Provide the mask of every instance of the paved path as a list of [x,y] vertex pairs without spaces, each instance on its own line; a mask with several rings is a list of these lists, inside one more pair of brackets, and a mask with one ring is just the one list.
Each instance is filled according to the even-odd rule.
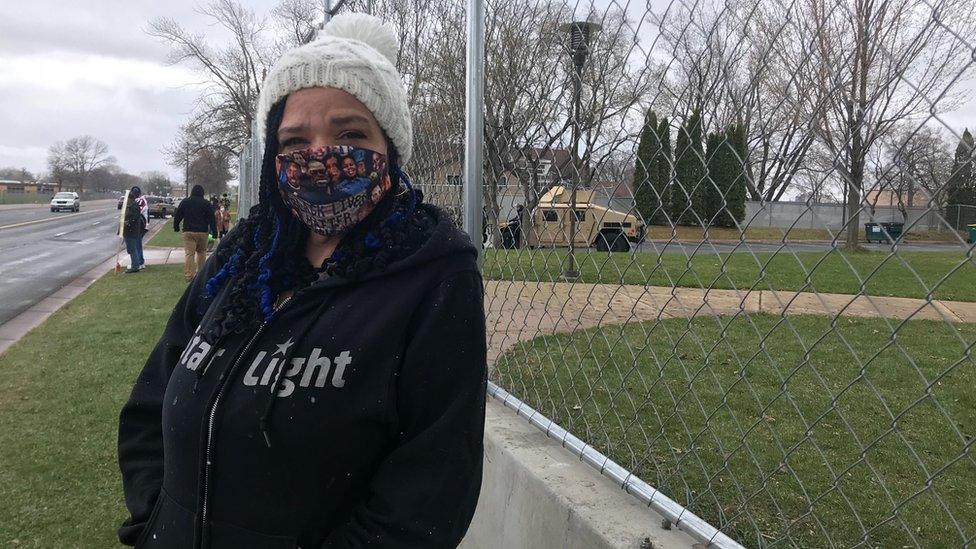
[[894,319],[924,319],[954,322],[976,322],[976,303],[944,301],[927,302],[922,299],[887,297],[875,297],[783,291],[768,291],[704,290],[700,289],[576,283],[555,283],[520,281],[485,281],[485,298],[490,364],[518,343],[553,333],[568,333],[593,327],[672,318],[723,315],[730,315],[742,312],[774,314],[809,314],[835,316],[882,317]]
[[[664,319],[749,313],[784,314],[806,314],[898,319],[923,319],[953,322],[976,322],[976,303],[889,297],[877,297],[783,291],[745,291],[576,283],[554,283],[527,281],[490,281],[485,281],[485,303],[487,322],[489,364],[494,364],[498,357],[519,343],[545,335],[571,332],[594,327]],[[40,309],[27,311],[19,318],[0,327],[0,352],[57,308],[115,265],[112,258],[38,305]],[[178,248],[146,248],[146,260],[149,265],[183,264],[183,250]],[[127,267],[127,257],[123,256],[122,264]]]
[[[736,314],[740,312],[775,314],[804,314],[966,322],[976,323],[976,303],[893,297],[876,297],[806,292],[714,290],[627,285],[490,280],[485,282],[485,304],[489,345],[489,364],[518,343],[554,333],[568,333],[593,327],[663,319]],[[146,249],[148,264],[183,264],[183,254],[181,249]]]

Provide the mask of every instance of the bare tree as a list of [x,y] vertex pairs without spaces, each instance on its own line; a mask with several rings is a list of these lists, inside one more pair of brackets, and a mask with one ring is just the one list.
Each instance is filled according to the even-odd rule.
[[323,20],[322,3],[315,0],[283,0],[271,11],[274,27],[279,31],[280,35],[275,41],[276,58],[291,47],[311,41],[315,36],[320,26],[319,21]]
[[813,54],[817,70],[811,72],[810,92],[822,98],[825,105],[816,120],[817,137],[833,156],[835,168],[844,181],[847,210],[846,245],[850,248],[858,247],[860,210],[865,188],[867,162],[872,149],[902,121],[928,116],[929,110],[944,111],[953,107],[952,86],[968,62],[968,52],[957,47],[956,40],[945,21],[971,21],[972,4],[962,1],[943,1],[936,12],[926,4],[913,0],[852,0],[841,2],[822,0],[806,0],[804,11],[816,40]]
[[15,180],[25,182],[34,181],[38,178],[34,174],[25,168],[5,167],[0,168],[0,179]]
[[[873,166],[873,183],[867,194],[867,201],[872,212],[882,200],[886,206],[895,206],[902,215],[904,222],[908,220],[909,209],[917,206],[919,202],[937,207],[944,203],[943,189],[949,178],[952,168],[951,146],[938,131],[928,126],[915,127],[903,124],[882,140],[868,160]],[[918,200],[919,195],[923,196],[923,200]]]
[[796,3],[787,4],[757,0],[733,0],[718,6],[678,6],[660,21],[662,43],[672,60],[664,92],[677,113],[700,112],[705,131],[720,132],[732,124],[745,128],[749,154],[740,160],[746,164],[747,190],[753,200],[773,201],[782,199],[794,182],[812,177],[806,170],[806,157],[815,140],[812,114],[820,107],[804,88],[806,84],[799,76],[809,68],[809,45],[804,43],[798,29]]
[[68,180],[70,174],[64,142],[57,142],[50,146],[48,150],[47,163],[50,177],[57,185],[58,191],[61,191],[64,183]]
[[[207,141],[227,151],[239,151],[250,137],[255,108],[262,82],[274,59],[275,45],[268,37],[265,20],[256,16],[254,12],[234,0],[216,0],[197,8],[197,12],[214,25],[227,31],[231,37],[230,43],[218,47],[210,46],[205,35],[192,33],[175,20],[168,18],[160,18],[150,21],[146,32],[171,46],[169,62],[173,64],[187,63],[198,71],[204,80],[205,90],[198,99],[195,110],[188,124]],[[301,24],[295,23],[295,28],[301,30]]]
[[225,153],[208,149],[201,149],[193,158],[190,163],[188,173],[188,185],[201,185],[208,194],[218,194],[226,192],[228,182],[233,176],[230,166],[230,157]]
[[73,137],[65,142],[58,142],[49,147],[48,156],[48,164],[52,177],[58,184],[59,191],[65,181],[72,181],[78,185],[79,191],[83,191],[91,173],[98,168],[110,165],[115,163],[115,158],[109,155],[107,144],[89,135]]
[[149,171],[141,174],[140,178],[142,181],[143,191],[149,194],[160,196],[166,196],[170,194],[173,184],[168,175],[159,171]]

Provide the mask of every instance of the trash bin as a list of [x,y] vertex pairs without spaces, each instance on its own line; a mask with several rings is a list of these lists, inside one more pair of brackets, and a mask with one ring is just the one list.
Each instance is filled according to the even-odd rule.
[[976,224],[969,224],[968,227],[968,234],[969,236],[967,242],[973,244],[971,243],[976,243]]
[[896,222],[892,222],[890,223],[883,223],[881,224],[884,230],[888,232],[889,241],[898,240],[901,236],[903,232],[904,223]]
[[866,241],[870,243],[874,241],[881,242],[885,241],[885,236],[883,232],[880,224],[876,223],[865,223],[865,231]]

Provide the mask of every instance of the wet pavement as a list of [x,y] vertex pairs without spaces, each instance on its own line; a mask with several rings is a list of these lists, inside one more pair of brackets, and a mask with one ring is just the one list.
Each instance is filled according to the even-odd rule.
[[16,208],[0,210],[0,325],[41,301],[123,249],[122,239],[117,236],[119,216],[115,200],[83,202],[80,213],[52,213],[47,206]]

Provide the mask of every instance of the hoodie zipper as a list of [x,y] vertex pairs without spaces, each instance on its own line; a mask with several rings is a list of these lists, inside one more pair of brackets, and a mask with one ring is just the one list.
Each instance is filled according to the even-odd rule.
[[[243,352],[239,355],[227,373],[219,388],[213,403],[210,408],[207,427],[207,441],[205,451],[205,460],[202,486],[203,496],[201,506],[200,521],[196,543],[196,547],[202,547],[203,541],[203,534],[207,524],[208,516],[209,476],[212,464],[212,457],[214,437],[214,424],[215,416],[226,386],[243,359],[247,356],[253,344],[262,334],[269,321],[264,321],[246,345]],[[275,307],[274,314],[278,313],[292,298],[288,297]]]

